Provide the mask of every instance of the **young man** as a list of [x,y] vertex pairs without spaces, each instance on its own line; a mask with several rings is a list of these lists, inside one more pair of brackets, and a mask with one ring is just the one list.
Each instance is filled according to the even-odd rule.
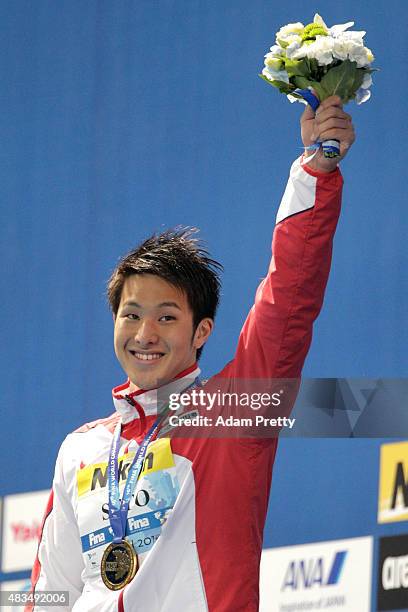
[[[68,436],[61,447],[32,579],[35,591],[69,590],[70,600],[66,610],[97,612],[196,612],[257,611],[258,603],[259,566],[276,438],[167,437],[160,434],[160,417],[171,395],[192,388],[200,372],[196,360],[211,332],[218,301],[217,265],[186,236],[169,233],[150,239],[122,260],[109,282],[109,297],[114,316],[116,354],[129,380],[112,391],[116,412],[110,417],[88,425]],[[218,375],[231,390],[237,380],[289,378],[299,377],[311,341],[312,325],[321,307],[330,265],[332,243],[340,208],[342,180],[335,159],[325,159],[320,149],[312,158],[295,161],[278,214],[268,274],[258,289],[255,301],[241,332],[234,359]],[[307,106],[300,124],[305,148],[317,140],[339,139],[342,159],[354,140],[354,129],[337,96],[322,102],[316,114]],[[47,609],[38,604],[33,610]]]

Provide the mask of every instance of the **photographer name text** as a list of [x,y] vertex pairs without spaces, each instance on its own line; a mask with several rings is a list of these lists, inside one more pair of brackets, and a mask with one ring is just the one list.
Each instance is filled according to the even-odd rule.
[[270,418],[260,415],[255,415],[251,417],[240,418],[231,416],[225,417],[221,415],[216,418],[189,413],[188,415],[170,415],[168,422],[171,427],[234,427],[241,428],[256,427],[287,428],[292,429],[296,420],[295,418],[282,417]]

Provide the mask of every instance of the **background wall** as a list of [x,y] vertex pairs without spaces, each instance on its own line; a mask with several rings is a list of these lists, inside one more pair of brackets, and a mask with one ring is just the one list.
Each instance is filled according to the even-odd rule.
[[[1,328],[2,415],[0,494],[9,494],[48,488],[57,451],[66,433],[86,421],[111,413],[110,389],[124,379],[112,350],[112,323],[104,295],[105,283],[119,256],[153,231],[179,224],[198,226],[213,255],[225,264],[223,299],[214,336],[206,348],[201,363],[205,375],[218,371],[233,354],[235,341],[269,259],[269,245],[276,212],[290,164],[301,151],[298,122],[301,110],[256,77],[276,30],[286,22],[311,21],[317,10],[329,25],[355,20],[355,29],[367,29],[366,44],[373,49],[380,72],[375,74],[371,101],[361,107],[350,105],[359,139],[342,165],[345,178],[344,209],[336,237],[333,271],[305,370],[307,376],[403,377],[407,375],[407,208],[404,182],[407,74],[401,67],[408,48],[406,29],[408,6],[400,1],[329,3],[318,0],[307,11],[299,0],[288,3],[236,0],[50,1],[1,1],[0,21],[4,26],[0,43],[2,161],[0,165],[1,204],[1,253],[3,285]],[[375,532],[379,441],[339,440],[284,440],[277,459],[265,545],[275,546]]]

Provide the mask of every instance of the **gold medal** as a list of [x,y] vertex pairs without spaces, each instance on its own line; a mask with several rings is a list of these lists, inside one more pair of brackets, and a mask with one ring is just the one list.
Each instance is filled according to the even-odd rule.
[[137,555],[132,545],[124,539],[118,543],[112,542],[106,549],[103,555],[101,563],[101,574],[104,584],[111,590],[117,590],[121,589],[129,583],[134,578],[139,566]]

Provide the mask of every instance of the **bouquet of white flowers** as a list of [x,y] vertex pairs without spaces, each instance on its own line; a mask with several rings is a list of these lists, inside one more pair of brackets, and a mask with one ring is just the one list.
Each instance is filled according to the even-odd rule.
[[[276,34],[276,43],[265,56],[265,66],[260,76],[268,83],[278,88],[281,93],[285,93],[291,102],[298,101],[309,103],[315,111],[320,102],[332,95],[338,95],[344,104],[353,99],[359,104],[368,100],[371,94],[369,89],[372,83],[371,73],[375,70],[370,67],[374,57],[370,49],[364,46],[364,31],[348,31],[354,22],[328,27],[317,13],[312,23],[305,26],[299,22],[283,26]],[[340,153],[335,140],[323,144],[325,157],[335,157]]]

